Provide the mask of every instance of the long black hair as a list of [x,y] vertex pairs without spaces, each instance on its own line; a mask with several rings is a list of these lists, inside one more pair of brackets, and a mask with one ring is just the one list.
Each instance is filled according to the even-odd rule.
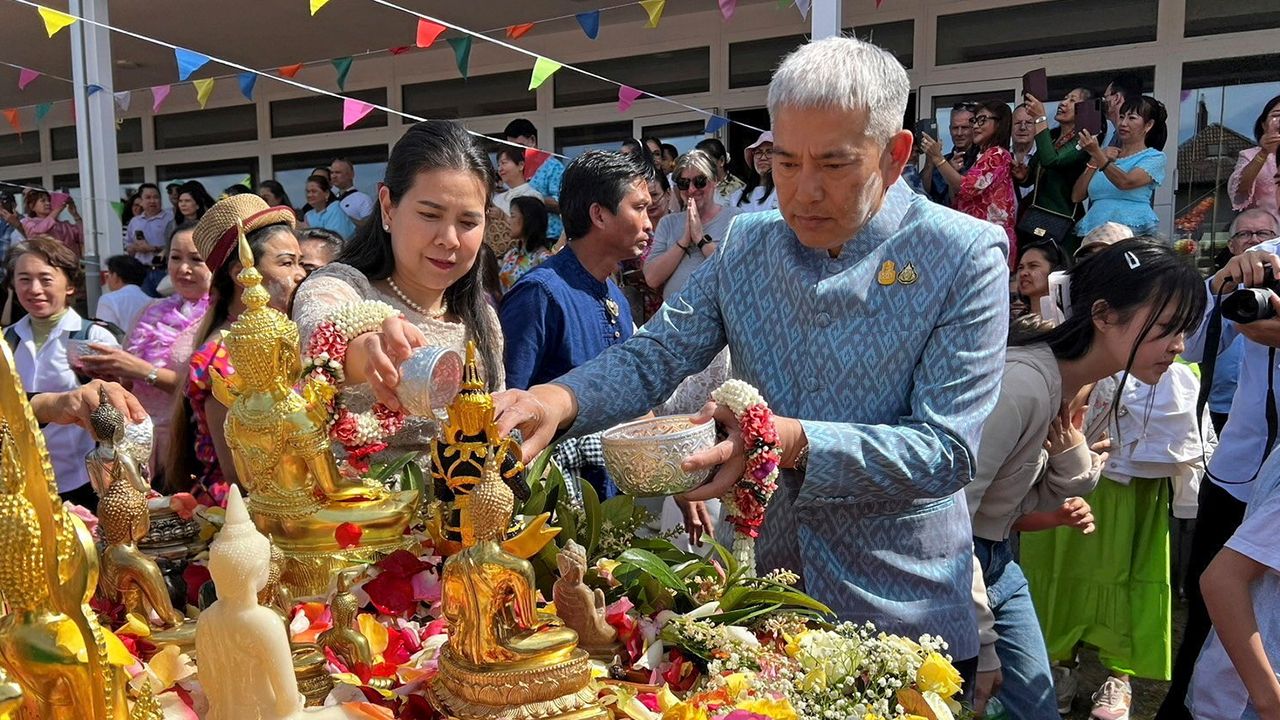
[[[1123,390],[1138,349],[1154,329],[1163,337],[1195,331],[1203,317],[1207,301],[1202,278],[1196,269],[1167,246],[1149,237],[1140,237],[1121,241],[1082,260],[1069,273],[1071,315],[1054,328],[1018,339],[1017,345],[1047,343],[1058,360],[1074,360],[1083,357],[1093,345],[1095,337],[1095,317],[1110,311],[1116,312],[1122,322],[1126,322],[1143,307],[1149,307],[1151,311],[1129,353],[1117,393]],[[1170,307],[1174,308],[1174,315],[1162,329],[1157,330],[1154,325]]]
[[557,239],[547,237],[547,232],[549,221],[549,216],[544,203],[540,198],[532,196],[522,196],[511,199],[511,209],[520,211],[522,222],[522,246],[526,252],[533,252],[539,249],[551,250]]
[[[443,169],[470,173],[479,181],[485,192],[485,207],[489,205],[494,184],[492,167],[485,151],[457,122],[432,120],[412,125],[394,146],[388,160],[383,182],[389,193],[392,206],[397,205],[422,173]],[[444,292],[444,301],[448,311],[462,322],[469,338],[475,341],[486,371],[489,390],[498,390],[497,380],[503,360],[499,351],[500,332],[489,319],[485,289],[480,278],[480,262],[473,262],[468,271]],[[361,225],[354,238],[346,243],[336,262],[347,264],[360,271],[372,282],[390,278],[395,267],[390,233],[383,229],[383,218],[375,216]]]

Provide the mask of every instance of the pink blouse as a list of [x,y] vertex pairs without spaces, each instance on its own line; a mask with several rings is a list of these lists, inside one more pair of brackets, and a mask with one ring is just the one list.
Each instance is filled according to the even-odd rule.
[[959,211],[1001,226],[1009,237],[1009,259],[1011,270],[1016,266],[1017,258],[1015,227],[1017,212],[1017,198],[1011,173],[1013,157],[1009,150],[1001,147],[989,147],[981,153],[969,171],[964,175],[960,188],[955,197],[955,208]]
[[1257,155],[1262,150],[1258,146],[1240,152],[1238,161],[1228,182],[1228,190],[1234,210],[1239,211],[1255,207],[1267,210],[1280,219],[1275,181],[1277,170],[1275,155],[1270,155],[1251,186],[1241,188],[1241,179],[1245,168]]

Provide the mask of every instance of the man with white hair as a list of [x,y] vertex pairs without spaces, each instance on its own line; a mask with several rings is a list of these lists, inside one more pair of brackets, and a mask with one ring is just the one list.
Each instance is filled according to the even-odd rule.
[[[979,648],[971,591],[973,542],[962,489],[972,478],[981,425],[996,400],[1003,364],[1008,312],[1007,238],[998,228],[929,202],[899,181],[914,139],[901,125],[910,88],[906,72],[889,53],[853,38],[831,38],[803,45],[784,60],[771,83],[768,102],[774,136],[773,169],[781,212],[738,215],[717,250],[636,336],[551,383],[497,395],[500,428],[523,430],[526,456],[535,454],[563,429],[573,436],[598,431],[658,406],[684,378],[702,369],[727,345],[732,353],[734,376],[757,387],[775,413],[783,470],[757,542],[759,571],[785,567],[799,573],[804,589],[848,621],[871,621],[889,633],[942,636],[967,672],[973,673]],[[710,481],[686,496],[691,502],[725,495],[745,469],[740,431],[728,408],[707,406],[701,420],[715,418],[729,430],[729,440],[685,460],[686,470],[721,468]]]
[[346,159],[340,158],[332,161],[329,170],[332,186],[339,199],[342,209],[354,223],[358,225],[372,214],[374,207],[373,201],[370,196],[356,189],[354,183],[355,173],[353,164]]

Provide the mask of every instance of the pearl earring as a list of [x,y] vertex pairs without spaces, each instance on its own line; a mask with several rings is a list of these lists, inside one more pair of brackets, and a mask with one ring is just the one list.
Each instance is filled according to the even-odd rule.
[[384,231],[389,232],[389,224],[387,223],[383,223],[382,227]]

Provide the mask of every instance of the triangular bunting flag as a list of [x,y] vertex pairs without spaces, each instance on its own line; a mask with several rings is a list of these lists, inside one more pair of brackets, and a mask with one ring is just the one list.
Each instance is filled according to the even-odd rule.
[[875,4],[876,10],[880,8],[884,0],[875,0]]
[[119,201],[111,201],[109,204],[114,211],[115,215],[120,216],[123,212],[123,202]]
[[215,79],[212,78],[194,80],[193,83],[197,92],[197,99],[201,109],[205,109],[209,98],[213,90]]
[[242,185],[249,188],[253,188],[252,175],[247,173],[242,180],[238,184]]
[[729,123],[728,119],[720,116],[713,115],[708,119],[704,130],[704,134],[715,134]]
[[375,107],[368,103],[350,98],[344,98],[343,103],[343,130],[347,129],[368,115]]
[[810,9],[812,0],[795,0],[795,5],[804,19],[807,19]]
[[294,78],[300,71],[303,67],[303,63],[298,63],[298,64],[280,67],[278,71],[281,76],[288,78]]
[[28,85],[41,76],[40,72],[21,67],[19,75],[18,86],[20,90],[25,90]]
[[175,48],[175,56],[178,67],[180,81],[185,81],[194,73],[210,61],[209,57],[203,54],[181,48]]
[[171,85],[160,85],[151,87],[151,91],[153,96],[153,113],[158,111],[161,105],[169,95],[171,90]]
[[531,91],[536,89],[542,85],[545,81],[548,78],[562,67],[562,64],[544,57],[538,57],[533,68],[528,89]]
[[240,90],[243,96],[249,101],[253,102],[253,94],[257,78],[257,74],[250,72],[242,72],[238,77]]
[[38,11],[44,23],[45,28],[50,39],[62,29],[74,24],[77,20],[75,17],[46,7],[39,7]]
[[102,86],[95,84],[90,84],[86,86],[86,97],[91,97],[98,92],[102,91],[104,89]]
[[730,20],[734,13],[737,5],[737,0],[718,0],[719,8],[725,21]]
[[527,23],[523,24],[508,26],[506,30],[506,36],[510,39],[519,39],[533,29],[535,23]]
[[427,48],[431,46],[446,29],[443,25],[424,19],[419,19],[417,26],[415,45],[420,48]]
[[632,105],[643,93],[635,88],[623,85],[619,88],[618,97],[618,110],[625,113]]
[[468,36],[457,38],[451,38],[446,41],[450,44],[454,51],[456,63],[459,71],[464,80],[468,78],[469,68],[469,57],[472,45],[472,38]]
[[782,10],[792,6],[796,0],[779,0],[778,5],[778,9]]
[[310,0],[309,4],[310,10],[310,14],[313,16],[329,2],[329,0]]
[[665,5],[666,0],[639,0],[639,2],[645,10],[648,16],[649,20],[646,27],[651,28],[657,28],[659,24]]
[[3,110],[3,114],[11,127],[21,135],[22,129],[19,114],[19,110],[15,108],[16,109],[7,109]]
[[345,91],[345,85],[349,73],[353,63],[353,58],[351,56],[335,59],[331,61],[337,73],[337,84],[340,90]]
[[46,102],[47,103],[42,103],[36,106],[35,111],[35,118],[37,124],[41,123],[46,116],[48,115],[52,108],[52,103]]
[[398,46],[389,48],[388,52],[393,56],[397,56],[405,53],[412,49],[410,46]]
[[113,94],[115,103],[122,112],[127,112],[131,104],[131,91],[121,91]]
[[584,33],[589,39],[593,40],[597,39],[600,25],[600,10],[577,13],[575,16]]

